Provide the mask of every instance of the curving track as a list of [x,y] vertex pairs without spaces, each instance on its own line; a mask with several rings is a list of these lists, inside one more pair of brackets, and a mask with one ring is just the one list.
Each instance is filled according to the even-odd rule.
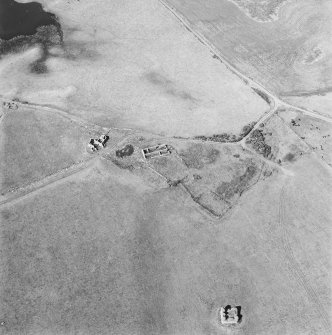
[[317,320],[322,320],[322,323],[327,332],[331,329],[330,323],[330,319],[328,313],[324,308],[321,303],[319,298],[314,288],[310,284],[301,268],[301,264],[297,261],[294,255],[292,245],[289,238],[289,235],[286,228],[285,211],[286,189],[285,191],[286,185],[289,185],[289,179],[285,178],[280,192],[279,199],[279,212],[277,224],[278,224],[278,229],[280,232],[281,240],[281,244],[284,250],[286,265],[290,274],[305,291],[317,315]]

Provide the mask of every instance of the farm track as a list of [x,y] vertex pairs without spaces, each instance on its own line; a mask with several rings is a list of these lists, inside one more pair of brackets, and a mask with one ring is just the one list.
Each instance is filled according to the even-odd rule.
[[322,318],[323,324],[327,331],[331,331],[330,325],[329,318],[328,314],[322,305],[318,296],[315,291],[307,281],[306,276],[303,272],[299,263],[296,259],[294,255],[288,233],[285,227],[285,185],[287,185],[288,178],[285,178],[284,183],[281,189],[279,199],[279,212],[278,219],[277,223],[281,233],[280,235],[282,239],[282,245],[284,249],[285,255],[286,261],[287,259],[286,265],[288,269],[290,274],[296,279],[300,286],[302,286],[311,302],[314,304],[318,319]]
[[4,113],[0,115],[0,125],[2,123],[4,119],[5,113]]
[[[38,191],[56,183],[75,174],[80,172],[93,165],[94,161],[100,158],[104,159],[102,152],[97,152],[97,154],[92,156],[86,160],[72,165],[57,172],[42,179],[12,192],[12,195],[3,200],[0,201],[0,207],[4,206],[13,202],[17,200],[21,200]],[[108,150],[111,150],[122,141],[132,133],[126,134],[116,141],[113,145],[108,148]]]
[[21,200],[38,191],[58,182],[75,174],[87,168],[91,165],[91,161],[95,159],[95,157],[82,162],[72,165],[69,167],[61,170],[36,182],[32,183],[25,187],[19,189],[12,192],[12,194],[5,199],[0,202],[0,207],[5,206],[3,205],[9,204],[17,200]]
[[3,97],[0,97],[0,101],[5,102],[11,102],[16,104],[17,106],[22,107],[34,108],[38,110],[42,110],[44,111],[56,113],[73,122],[85,128],[88,128],[92,130],[98,131],[102,131],[107,133],[111,131],[111,130],[130,131],[135,131],[135,129],[129,128],[106,127],[101,126],[84,119],[76,116],[70,113],[65,110],[55,107],[53,107],[37,104],[26,102],[23,103],[15,100],[7,99]]
[[51,107],[43,105],[36,104],[30,103],[23,103],[15,100],[7,99],[3,97],[0,97],[0,101],[2,101],[2,103],[6,102],[10,102],[14,103],[19,107],[23,107],[33,108],[37,110],[39,110],[56,113],[69,120],[85,128],[91,128],[95,130],[98,130],[107,129],[83,119],[75,116],[59,108]]

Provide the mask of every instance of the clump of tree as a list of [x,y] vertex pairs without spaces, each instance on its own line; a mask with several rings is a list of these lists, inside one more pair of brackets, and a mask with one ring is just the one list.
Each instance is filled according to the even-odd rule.
[[127,145],[123,148],[116,151],[116,157],[123,158],[123,157],[132,155],[134,151],[134,147],[130,144]]
[[205,141],[209,141],[218,142],[224,143],[237,142],[241,140],[250,133],[250,132],[254,127],[256,123],[255,121],[244,126],[241,131],[239,136],[237,136],[233,134],[223,133],[219,134],[215,134],[211,136],[199,135],[201,136],[195,136],[194,139]]
[[215,134],[211,136],[195,136],[194,139],[197,139],[205,141],[222,142],[222,143],[229,142],[235,142],[239,139],[236,136],[236,135],[226,133],[222,133],[220,134]]
[[271,155],[271,146],[267,145],[265,142],[265,138],[262,130],[256,129],[250,134],[250,136],[246,141],[247,144],[251,144],[251,145],[255,151],[267,158]]
[[270,97],[266,94],[258,89],[254,88],[252,88],[259,96],[269,104],[271,103]]
[[300,124],[295,121],[297,120],[292,119],[291,121],[291,125],[294,126],[300,126]]
[[243,127],[239,137],[239,141],[240,140],[249,134],[254,127],[256,123],[257,122],[252,122],[247,125],[246,125]]

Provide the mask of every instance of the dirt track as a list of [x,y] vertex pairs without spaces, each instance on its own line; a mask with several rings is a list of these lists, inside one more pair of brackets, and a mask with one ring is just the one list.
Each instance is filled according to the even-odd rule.
[[289,240],[288,233],[286,228],[287,222],[286,223],[285,204],[285,199],[287,199],[286,193],[287,191],[287,184],[292,182],[289,177],[285,177],[283,181],[283,185],[280,191],[279,202],[279,217],[277,222],[278,224],[278,230],[280,230],[281,241],[284,249],[286,261],[287,268],[296,281],[302,286],[310,299],[310,301],[314,304],[318,320],[320,317],[323,321],[324,326],[327,331],[331,330],[330,329],[330,319],[328,313],[322,305],[318,296],[315,290],[309,282],[306,277],[294,255],[292,246]]

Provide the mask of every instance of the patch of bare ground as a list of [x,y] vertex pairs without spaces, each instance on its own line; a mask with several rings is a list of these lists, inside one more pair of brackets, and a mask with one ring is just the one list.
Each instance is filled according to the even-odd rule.
[[314,118],[295,111],[287,111],[279,113],[279,115],[293,132],[297,134],[301,139],[304,142],[322,159],[332,167],[332,142],[331,138],[332,134],[332,128],[331,123],[322,120],[318,118]]
[[264,157],[279,164],[287,163],[291,163],[295,161],[300,157],[310,151],[310,147],[295,133],[288,126],[278,115],[274,115],[266,122],[260,125],[260,128],[255,129],[246,140],[246,145]]

